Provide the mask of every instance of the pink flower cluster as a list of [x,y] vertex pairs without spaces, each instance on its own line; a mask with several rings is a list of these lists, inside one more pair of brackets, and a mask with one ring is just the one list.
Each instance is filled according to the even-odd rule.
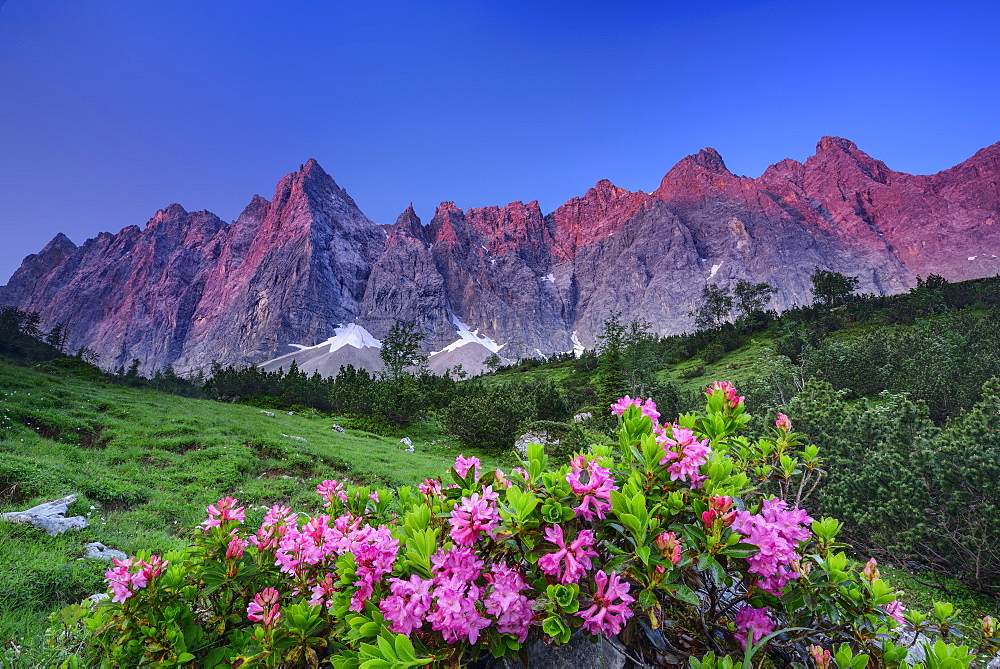
[[245,507],[237,507],[238,501],[227,496],[223,498],[213,505],[209,505],[206,509],[209,517],[202,526],[206,531],[212,527],[220,526],[224,523],[230,520],[235,520],[241,524],[245,519]]
[[[129,558],[125,560],[113,559],[114,567],[105,572],[105,577],[113,594],[112,602],[121,603],[132,597],[138,589],[145,588],[152,579],[158,577],[169,563],[155,555],[151,555],[148,562],[137,558]],[[136,572],[131,570],[138,566]]]
[[669,558],[672,564],[677,565],[681,560],[683,548],[680,540],[674,532],[669,531],[660,534],[656,537],[655,544],[665,557]]
[[[572,459],[571,464],[572,470],[566,475],[566,479],[569,483],[574,493],[582,497],[581,502],[574,510],[577,517],[583,516],[586,520],[591,521],[595,516],[600,519],[604,519],[607,511],[611,508],[610,495],[611,490],[618,490],[610,471],[602,467],[593,459],[588,465],[586,456],[580,455]],[[581,475],[585,470],[587,474],[587,483],[582,482]]]
[[333,582],[322,575],[317,583],[309,571],[319,568],[333,569],[337,558],[346,553],[354,554],[356,566],[356,578],[353,585],[359,589],[352,595],[350,610],[360,611],[373,593],[375,584],[386,574],[391,573],[398,551],[398,541],[393,539],[388,528],[361,524],[361,519],[346,514],[332,520],[327,514],[315,517],[301,527],[289,526],[280,539],[275,555],[275,563],[283,573],[307,578],[313,592],[312,605],[324,604],[328,607],[332,604]]
[[774,624],[768,615],[769,607],[755,608],[745,604],[737,613],[734,620],[736,631],[734,635],[741,645],[745,649],[748,642],[752,645],[757,643],[764,637],[774,631]]
[[594,575],[594,579],[596,587],[593,597],[592,605],[587,609],[577,614],[584,621],[581,628],[595,635],[603,634],[607,636],[618,634],[627,620],[633,616],[633,611],[627,606],[635,600],[629,595],[630,585],[614,573],[608,574],[599,569]]
[[440,481],[436,479],[427,478],[420,484],[418,489],[421,494],[438,499],[442,499],[444,498]]
[[692,431],[676,424],[669,426],[670,436],[667,435],[668,425],[656,430],[657,440],[664,448],[664,455],[659,464],[666,466],[669,462],[668,470],[671,480],[689,481],[692,488],[700,488],[703,482],[707,477],[700,474],[700,467],[706,463],[711,450],[708,439],[697,441]]
[[791,422],[789,418],[783,413],[779,412],[776,419],[775,424],[778,429],[784,432],[790,432],[792,428]]
[[274,551],[279,545],[281,540],[287,533],[290,528],[297,526],[298,513],[292,512],[290,507],[274,505],[266,514],[259,529],[255,535],[250,536],[248,540],[261,551]]
[[316,492],[325,499],[323,506],[328,508],[334,498],[346,503],[348,499],[343,483],[336,480],[325,480],[316,486]]
[[544,573],[559,577],[560,582],[564,584],[577,583],[586,571],[592,568],[591,557],[597,557],[597,553],[591,549],[594,544],[593,532],[589,530],[582,530],[568,546],[565,541],[562,528],[559,524],[550,526],[545,529],[546,539],[557,546],[560,550],[542,556],[538,561],[538,566]]
[[490,486],[483,488],[482,495],[475,493],[469,498],[462,498],[461,502],[452,510],[449,522],[452,526],[451,537],[459,546],[472,546],[485,531],[492,538],[494,530],[501,520],[497,507],[498,495]]
[[466,477],[469,471],[474,469],[475,473],[475,480],[479,478],[481,471],[481,463],[479,459],[474,457],[470,457],[466,458],[462,453],[456,459],[454,467],[455,472],[462,478]]
[[713,395],[715,391],[724,393],[726,403],[730,408],[735,408],[744,401],[745,397],[741,396],[737,396],[737,391],[731,382],[717,382],[714,382],[706,391],[709,395]]
[[272,627],[277,624],[281,617],[280,609],[278,603],[280,596],[277,590],[271,586],[256,594],[248,606],[247,611],[247,619],[253,622],[262,622],[265,627]]
[[796,551],[800,542],[807,540],[812,534],[806,525],[812,521],[804,509],[790,509],[783,499],[764,500],[761,514],[751,514],[745,511],[738,512],[732,527],[734,531],[744,535],[747,542],[757,546],[759,551],[748,559],[750,566],[748,571],[758,576],[757,585],[768,592],[778,596],[789,580],[798,578],[799,574],[786,568],[797,558]]
[[[474,644],[484,629],[495,623],[498,631],[515,635],[523,642],[532,623],[534,602],[520,592],[529,588],[520,572],[502,563],[493,564],[488,572],[484,574],[484,564],[468,546],[445,552],[443,548],[432,557],[433,577],[425,580],[413,574],[408,581],[397,578],[390,579],[390,595],[382,600],[380,608],[392,632],[410,635],[427,621],[433,630],[440,632],[447,644],[465,640]],[[484,614],[476,604],[482,598]]]
[[623,415],[630,406],[635,406],[640,408],[643,415],[649,417],[654,425],[658,423],[660,416],[655,403],[652,399],[648,399],[643,403],[642,397],[633,399],[627,395],[611,405],[610,404],[613,413],[617,415]]

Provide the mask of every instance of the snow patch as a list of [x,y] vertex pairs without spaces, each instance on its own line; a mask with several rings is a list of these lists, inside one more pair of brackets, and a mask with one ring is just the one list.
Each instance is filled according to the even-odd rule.
[[575,330],[571,336],[571,340],[574,346],[573,348],[573,352],[576,358],[580,358],[585,350],[584,345],[580,341],[577,336],[577,332]]
[[354,323],[350,323],[344,326],[335,329],[335,335],[322,343],[308,347],[296,344],[290,344],[300,350],[313,350],[328,346],[330,354],[346,346],[351,346],[357,349],[370,348],[382,349],[381,341],[377,339],[363,327]]
[[456,326],[459,339],[439,351],[432,352],[430,356],[449,351],[453,351],[464,345],[471,343],[477,343],[482,345],[493,353],[497,353],[506,344],[498,344],[493,340],[487,336],[478,334],[478,329],[470,331],[467,325],[463,322],[454,314],[452,314],[452,322]]
[[720,264],[714,264],[711,269],[711,272],[708,278],[708,279],[712,279],[720,268],[722,267],[722,263],[718,263]]
[[555,279],[554,274],[550,273],[546,275],[540,280],[544,281],[555,282]]
[[974,261],[979,256],[972,256],[968,257],[969,262],[970,261]]
[[309,347],[299,344],[288,344],[288,346],[301,350]]

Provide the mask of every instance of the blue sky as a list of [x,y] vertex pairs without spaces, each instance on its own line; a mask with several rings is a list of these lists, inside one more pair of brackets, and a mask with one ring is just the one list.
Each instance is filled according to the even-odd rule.
[[605,177],[628,189],[652,190],[675,161],[708,145],[718,149],[733,172],[754,176],[782,158],[806,159],[822,135],[845,136],[893,169],[925,174],[949,167],[1000,139],[1000,7],[986,2],[597,2],[528,1],[396,2],[175,0],[171,2],[8,0],[0,5],[0,267],[0,283],[60,230],[78,244],[102,231],[144,224],[156,210],[174,202],[233,220],[255,192],[269,198],[278,179],[314,156],[374,221],[390,224],[411,200],[426,223],[442,199],[466,208],[537,199],[548,212]]

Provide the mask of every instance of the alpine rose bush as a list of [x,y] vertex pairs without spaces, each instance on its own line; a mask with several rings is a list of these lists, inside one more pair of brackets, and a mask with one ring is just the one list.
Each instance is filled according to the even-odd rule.
[[[484,469],[479,459],[460,455],[446,475],[395,491],[352,488],[332,479],[319,483],[313,513],[273,505],[258,525],[246,526],[246,509],[229,496],[212,505],[187,550],[117,562],[106,574],[113,599],[90,608],[83,622],[90,634],[81,662],[113,667],[163,665],[366,668],[420,666],[458,667],[488,656],[518,658],[528,643],[565,644],[573,635],[618,637],[635,659],[652,666],[716,667],[718,658],[730,654],[738,667],[757,666],[763,653],[774,666],[818,666],[865,655],[873,666],[900,666],[907,650],[894,642],[903,611],[896,594],[881,578],[873,562],[861,569],[851,565],[836,538],[840,523],[830,518],[814,520],[801,505],[803,493],[822,472],[815,447],[805,447],[781,414],[772,435],[754,440],[743,434],[749,418],[733,384],[719,382],[708,388],[705,411],[662,424],[653,400],[625,397],[609,407],[619,418],[618,442],[594,445],[562,467],[551,468],[541,446],[530,445],[527,459],[509,475]],[[985,649],[996,640],[997,625],[984,621],[974,640]],[[909,611],[906,619],[926,633],[934,629]],[[942,644],[940,653],[968,654],[968,648]]]

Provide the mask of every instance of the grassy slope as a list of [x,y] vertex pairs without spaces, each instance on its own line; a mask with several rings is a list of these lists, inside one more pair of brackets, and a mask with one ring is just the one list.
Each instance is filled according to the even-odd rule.
[[[87,542],[98,541],[132,555],[141,550],[160,552],[182,546],[194,526],[203,520],[205,506],[225,495],[235,496],[248,508],[248,520],[259,520],[266,506],[281,502],[313,513],[321,509],[314,485],[326,478],[346,479],[356,484],[390,488],[419,483],[423,478],[442,474],[461,449],[434,424],[417,424],[410,433],[416,452],[406,453],[398,437],[390,438],[349,430],[342,435],[330,429],[337,419],[312,413],[269,417],[252,407],[198,400],[41,372],[0,363],[0,512],[18,510],[74,492],[80,495],[68,514],[88,516],[91,527],[51,538],[34,529],[0,522],[0,645],[14,637],[38,630],[46,614],[61,604],[105,589],[101,576],[107,565],[96,560],[80,560]],[[487,466],[499,464],[491,455],[475,453]]]

